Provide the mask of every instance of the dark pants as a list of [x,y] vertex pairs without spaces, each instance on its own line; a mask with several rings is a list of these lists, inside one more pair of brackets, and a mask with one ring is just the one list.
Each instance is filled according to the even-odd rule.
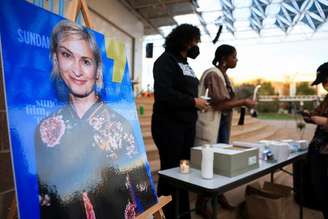
[[317,203],[320,203],[322,212],[323,212],[324,216],[325,219],[328,219],[328,155],[323,155],[319,153],[319,151],[312,149],[313,150],[309,150],[309,157],[311,176],[312,187],[313,187],[315,199],[316,199]]
[[[179,166],[180,160],[185,159],[190,160],[190,148],[194,145],[195,131],[195,124],[188,125],[169,119],[157,116],[152,116],[152,136],[155,143],[159,151],[161,168],[162,170]],[[179,203],[180,215],[184,212],[190,211],[189,202],[189,196],[187,190],[177,189],[167,183],[163,178],[159,177],[158,184],[158,191],[157,189],[158,196],[163,195],[172,195],[173,201],[164,207],[164,211],[166,218],[170,219],[174,219],[174,208],[176,200],[175,195],[177,191],[179,198]],[[186,219],[190,218],[190,213],[186,213],[182,218]]]
[[217,141],[217,143],[224,143],[228,144],[230,140],[230,129],[229,124],[230,126],[229,120],[230,116],[223,113],[221,115],[219,130]]

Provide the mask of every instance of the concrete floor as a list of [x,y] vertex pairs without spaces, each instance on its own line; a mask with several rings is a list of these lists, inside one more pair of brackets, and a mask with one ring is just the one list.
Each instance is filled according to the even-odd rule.
[[[226,193],[226,197],[232,205],[237,206],[242,203],[245,199],[244,198],[245,191],[247,184],[237,188]],[[294,200],[292,195],[288,200],[286,207],[287,214],[289,219],[299,219],[299,208],[298,204]],[[243,218],[238,214],[238,209],[231,211],[220,208],[217,218],[220,219],[239,219]],[[293,182],[292,181],[292,177],[283,172],[279,172],[275,174],[274,182],[280,184],[292,186]],[[317,211],[305,208],[304,207],[303,214],[303,219],[324,219],[321,213]],[[196,198],[195,194],[190,193],[190,197],[191,203],[191,207],[194,208]],[[257,180],[261,183],[265,181],[270,181],[270,177],[268,175]],[[192,219],[200,219],[203,218],[195,213],[192,213]],[[291,170],[292,169],[290,165],[286,169]]]

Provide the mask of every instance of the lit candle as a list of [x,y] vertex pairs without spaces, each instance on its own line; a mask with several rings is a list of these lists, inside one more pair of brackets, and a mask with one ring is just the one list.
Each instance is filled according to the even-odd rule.
[[207,88],[206,87],[205,94],[205,98],[209,97],[208,96],[208,93],[209,89]]
[[261,87],[261,85],[257,85],[254,90],[253,95],[253,99],[255,102],[257,94],[258,91]]
[[190,169],[189,160],[180,160],[180,172],[183,173],[189,173],[190,171]]

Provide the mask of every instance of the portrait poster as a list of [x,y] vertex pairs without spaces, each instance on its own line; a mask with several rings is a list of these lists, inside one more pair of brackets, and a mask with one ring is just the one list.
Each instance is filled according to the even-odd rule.
[[[22,0],[0,1],[0,29],[2,62],[7,114],[11,146],[11,153],[14,172],[19,218],[24,219],[52,218],[61,219],[103,219],[133,218],[158,202],[139,124],[129,73],[129,66],[125,57],[115,54],[115,42],[108,43],[104,35],[69,21],[62,17]],[[122,51],[122,44],[117,47],[116,51]]]

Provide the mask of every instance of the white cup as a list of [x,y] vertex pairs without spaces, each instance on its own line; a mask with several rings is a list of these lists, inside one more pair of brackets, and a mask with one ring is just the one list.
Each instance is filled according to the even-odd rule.
[[304,150],[308,148],[309,144],[310,143],[306,140],[298,140],[297,143],[299,143],[301,151],[302,150]]
[[273,143],[275,144],[271,144],[267,147],[269,147],[273,155],[275,160],[280,161],[287,160],[289,156],[290,152],[289,144],[287,143]]

